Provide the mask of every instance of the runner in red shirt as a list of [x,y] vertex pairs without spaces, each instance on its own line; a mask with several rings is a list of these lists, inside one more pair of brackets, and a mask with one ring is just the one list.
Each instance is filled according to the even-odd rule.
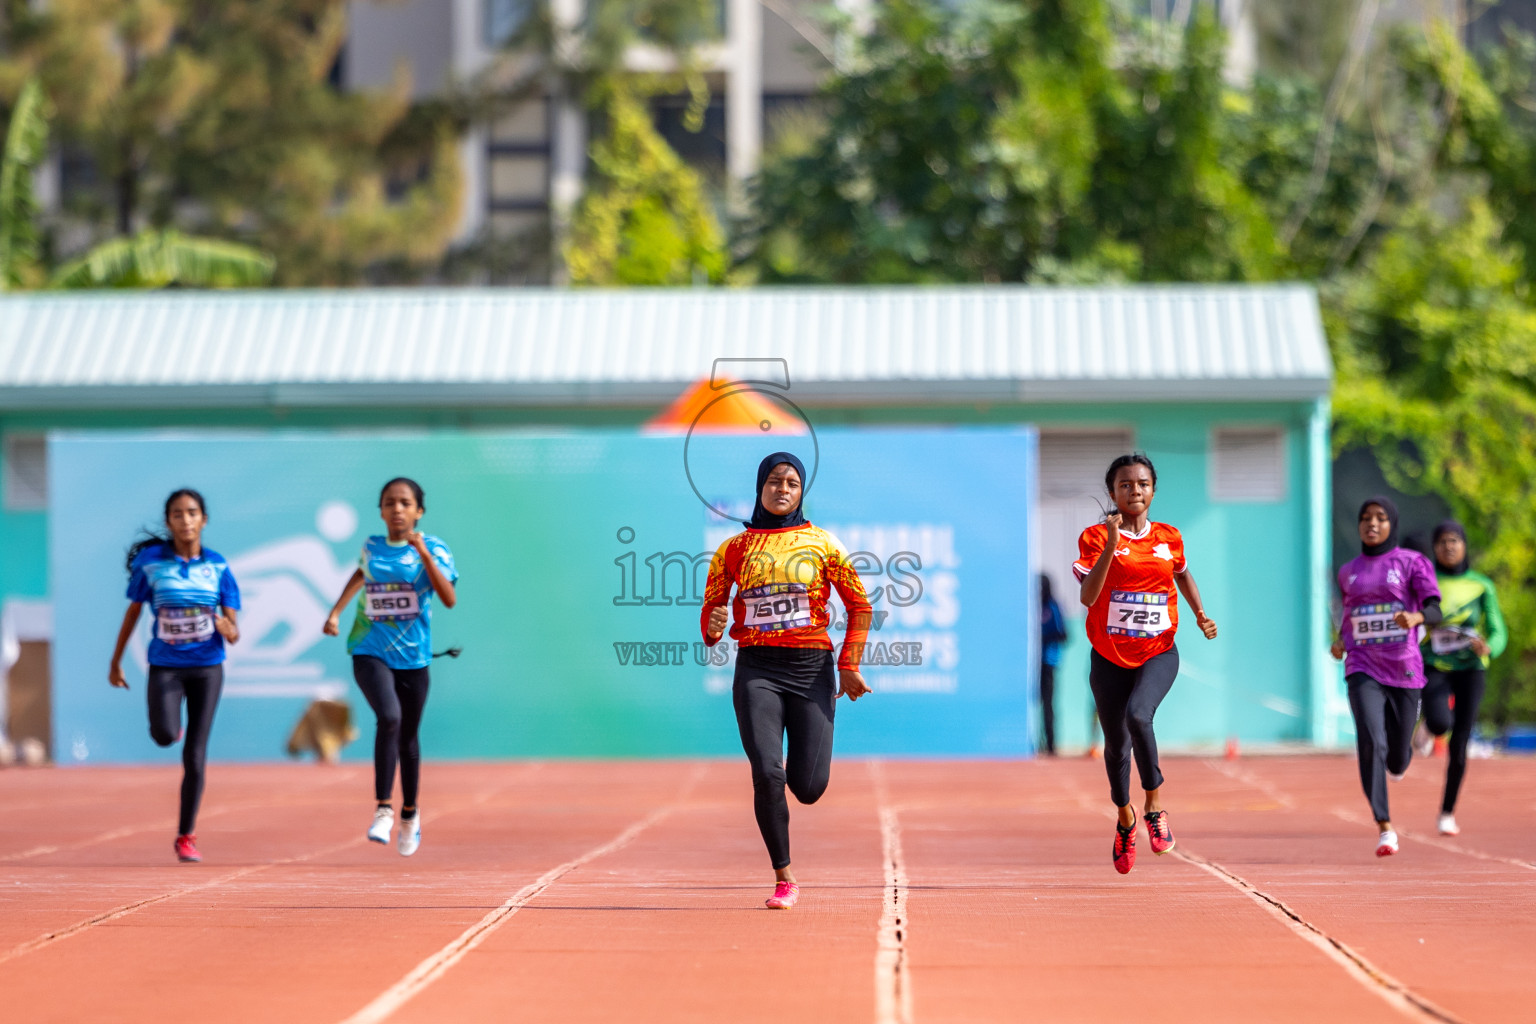
[[1130,804],[1130,766],[1133,754],[1145,795],[1144,811],[1151,849],[1160,856],[1176,846],[1159,794],[1163,779],[1158,763],[1153,716],[1178,675],[1179,657],[1174,641],[1178,623],[1178,591],[1188,600],[1202,633],[1210,640],[1217,636],[1216,624],[1205,614],[1197,586],[1188,569],[1181,535],[1175,527],[1149,521],[1147,515],[1156,487],[1156,470],[1144,454],[1117,457],[1106,474],[1106,486],[1117,509],[1079,535],[1079,557],[1072,568],[1081,585],[1081,601],[1088,609],[1086,628],[1092,647],[1090,681],[1105,739],[1104,761],[1118,815],[1112,862],[1122,875],[1135,865],[1135,813]]

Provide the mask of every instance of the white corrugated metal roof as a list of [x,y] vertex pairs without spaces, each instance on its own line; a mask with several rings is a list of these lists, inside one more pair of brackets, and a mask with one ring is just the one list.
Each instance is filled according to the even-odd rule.
[[0,407],[376,403],[628,403],[666,400],[684,384],[708,375],[715,358],[778,357],[787,360],[794,395],[813,401],[1007,401],[1301,399],[1327,394],[1333,374],[1313,289],[1301,285],[1072,288],[996,287],[557,290],[381,290],[31,294],[0,297]]

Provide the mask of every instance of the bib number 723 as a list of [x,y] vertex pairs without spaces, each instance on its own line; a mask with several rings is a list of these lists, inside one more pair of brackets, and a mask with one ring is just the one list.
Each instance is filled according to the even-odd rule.
[[1138,637],[1151,637],[1159,635],[1172,626],[1167,594],[1138,592],[1112,591],[1108,609],[1106,628],[1110,634]]

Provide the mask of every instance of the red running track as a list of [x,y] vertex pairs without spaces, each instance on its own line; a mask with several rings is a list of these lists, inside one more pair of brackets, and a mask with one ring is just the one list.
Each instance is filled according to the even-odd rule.
[[1169,759],[1165,792],[1180,850],[1158,859],[1145,846],[1131,876],[1113,872],[1106,782],[1099,762],[839,762],[823,802],[791,811],[802,903],[789,913],[763,910],[771,878],[753,822],[744,762],[429,764],[424,771],[424,843],[414,859],[363,841],[372,806],[364,767],[213,765],[199,831],[205,863],[179,866],[171,855],[178,770],[160,768],[17,770],[0,774],[0,1013],[5,1021],[270,1021],[361,1024],[366,1021],[735,1022],[1221,1022],[1530,1021],[1536,1018],[1536,761],[1474,762],[1458,814],[1465,832],[1453,842],[1432,835],[1444,760],[1418,761],[1391,793],[1404,844],[1398,857],[1379,860],[1351,758]]

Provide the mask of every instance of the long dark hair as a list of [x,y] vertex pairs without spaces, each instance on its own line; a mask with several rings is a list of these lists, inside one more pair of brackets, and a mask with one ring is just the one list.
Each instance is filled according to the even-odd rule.
[[1155,490],[1157,483],[1157,474],[1152,462],[1146,454],[1139,452],[1118,456],[1110,465],[1105,477],[1106,491],[1113,495],[1114,491],[1114,481],[1117,473],[1120,469],[1134,465],[1143,465],[1149,470]]
[[389,488],[397,484],[404,484],[411,490],[419,508],[425,513],[424,493],[421,486],[413,479],[401,476],[391,479],[381,489],[379,500],[381,506],[383,499]]
[[[158,533],[146,528],[141,531],[142,537],[129,546],[126,555],[126,570],[131,574],[136,560],[143,551],[156,545],[172,545],[173,541],[168,532]],[[181,488],[172,492],[165,501],[162,521],[168,523],[169,513],[174,502],[182,497],[191,497],[196,503],[206,519],[207,513],[205,500],[198,490],[190,488]]]

